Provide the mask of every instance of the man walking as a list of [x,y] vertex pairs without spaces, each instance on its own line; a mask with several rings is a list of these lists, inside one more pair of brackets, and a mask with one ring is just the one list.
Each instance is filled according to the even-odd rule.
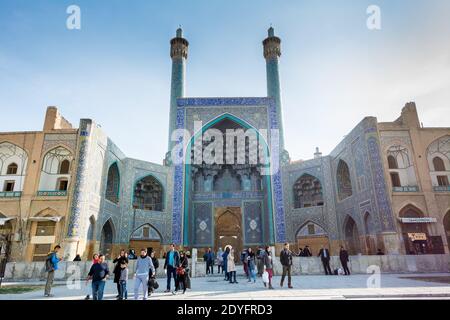
[[137,301],[139,297],[139,289],[142,284],[143,296],[143,300],[147,300],[148,296],[148,284],[150,269],[152,273],[152,275],[155,274],[155,269],[151,258],[147,254],[147,249],[141,249],[141,254],[138,258],[136,264],[135,278],[134,291],[134,296]]
[[105,256],[100,253],[98,262],[92,265],[88,274],[87,282],[92,278],[92,288],[93,300],[103,300],[103,296],[105,284],[109,276],[109,269],[107,263],[105,263]]
[[57,252],[62,248],[58,245],[56,245],[53,251],[48,254],[45,264],[45,268],[47,273],[47,278],[46,282],[44,296],[49,297],[54,296],[50,294],[51,288],[54,280],[54,276],[55,272],[58,268],[58,264],[62,259],[57,256]]
[[330,256],[329,251],[323,244],[322,247],[320,250],[318,255],[321,259],[325,272],[326,275],[332,275],[332,274],[329,262],[330,260]]
[[256,253],[257,269],[257,273],[259,277],[261,277],[263,273],[264,263],[263,259],[264,255],[264,249],[260,246],[257,251]]
[[348,267],[349,257],[348,251],[343,248],[345,247],[341,246],[340,249],[340,255],[339,253],[341,263],[345,273],[345,275],[350,275],[350,271]]
[[283,287],[284,280],[287,272],[288,278],[288,288],[292,289],[291,277],[292,259],[292,253],[289,249],[289,243],[285,243],[284,245],[284,249],[281,251],[280,256],[280,261],[282,265],[283,269],[282,276],[280,284],[280,287]]
[[164,269],[166,269],[167,277],[167,288],[164,292],[170,292],[171,284],[171,279],[173,276],[174,280],[174,286],[176,292],[177,284],[177,280],[176,269],[180,262],[179,253],[175,249],[175,244],[172,243],[170,246],[170,249],[166,254]]
[[203,257],[205,262],[206,262],[206,274],[210,274],[209,273],[213,274],[213,269],[214,255],[210,248],[209,247],[206,253],[205,253]]

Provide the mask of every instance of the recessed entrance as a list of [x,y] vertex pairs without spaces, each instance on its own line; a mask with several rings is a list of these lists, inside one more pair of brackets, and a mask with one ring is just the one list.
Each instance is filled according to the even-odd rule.
[[215,209],[215,247],[216,253],[219,247],[220,248],[224,249],[226,245],[231,245],[235,250],[235,262],[240,262],[239,257],[243,247],[242,234],[242,216],[240,207],[220,207]]

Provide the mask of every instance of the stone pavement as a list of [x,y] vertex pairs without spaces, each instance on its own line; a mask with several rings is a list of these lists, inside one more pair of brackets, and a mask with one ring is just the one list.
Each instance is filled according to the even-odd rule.
[[[285,284],[285,288],[280,288],[279,283],[281,277],[277,276],[273,279],[275,290],[269,290],[264,288],[261,278],[257,279],[257,283],[250,283],[242,276],[238,277],[238,284],[230,284],[224,281],[222,277],[216,275],[207,277],[192,279],[192,290],[188,290],[185,295],[180,294],[174,295],[162,292],[165,288],[166,279],[158,278],[160,287],[149,299],[230,299],[236,300],[245,299],[284,299],[408,299],[450,299],[450,283],[441,283],[408,279],[404,277],[445,277],[450,278],[450,274],[382,274],[380,280],[381,287],[377,288],[367,288],[367,281],[371,275],[332,276],[309,275],[292,277],[294,289],[288,289]],[[77,300],[84,299],[86,290],[85,282],[83,280],[79,289],[69,289],[64,282],[57,282],[52,291],[55,297],[49,298],[43,297],[43,290],[36,291],[20,294],[0,295],[0,300],[36,300],[40,299],[67,300]],[[116,286],[110,279],[106,286],[104,299],[109,300],[116,299]],[[128,281],[128,291],[129,299],[133,300],[134,284],[133,280]],[[43,282],[24,282],[28,284],[43,284]],[[1,285],[11,285],[20,283],[5,283]]]

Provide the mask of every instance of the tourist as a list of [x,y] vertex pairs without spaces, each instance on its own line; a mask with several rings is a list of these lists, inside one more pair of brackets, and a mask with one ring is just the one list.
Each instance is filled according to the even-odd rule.
[[257,267],[257,273],[259,277],[261,277],[263,273],[264,265],[263,257],[265,253],[264,249],[260,246],[257,251],[256,253]]
[[211,273],[212,274],[213,274],[214,256],[213,251],[212,253],[211,248],[208,248],[206,252],[203,257],[204,260],[206,264],[206,273],[207,275]]
[[128,264],[128,258],[127,258],[125,250],[121,250],[119,256],[112,261],[116,264],[115,265],[113,272],[114,276],[114,283],[116,283],[117,289],[117,294],[116,298],[120,298],[119,297],[121,293],[120,290],[121,286],[120,285],[121,267],[122,263],[125,262]]
[[320,250],[318,255],[321,259],[325,272],[326,275],[332,275],[332,273],[329,262],[330,262],[330,256],[329,251],[323,244],[322,247]]
[[45,270],[47,273],[47,277],[44,294],[47,297],[51,297],[51,290],[54,279],[55,272],[58,268],[58,264],[62,259],[58,257],[57,253],[62,248],[58,245],[54,246],[54,250],[49,253],[46,259],[45,266]]
[[303,249],[300,247],[297,254],[296,255],[300,257],[303,256]]
[[240,259],[243,264],[244,274],[245,272],[246,277],[250,276],[249,275],[248,271],[248,267],[246,259],[247,255],[247,250],[245,249],[241,252]]
[[77,254],[75,258],[73,260],[74,262],[78,262],[81,261],[81,258],[79,254]]
[[350,271],[347,264],[348,264],[349,260],[349,255],[347,249],[346,251],[342,245],[340,248],[340,250],[339,255],[341,264],[344,270],[345,274],[346,275],[350,275]]
[[187,255],[186,256],[182,250],[180,253],[180,261],[179,265],[177,269],[177,274],[178,278],[176,291],[180,290],[180,285],[184,286],[183,287],[183,294],[185,294],[187,288],[190,288],[189,273],[188,275],[189,269],[188,270],[189,265],[189,261]]
[[157,258],[155,256],[155,251],[153,250],[151,250],[150,255],[150,259],[151,257],[154,268],[154,273],[150,268],[149,273],[148,293],[150,295],[154,292],[155,288],[154,288],[156,280],[155,280],[157,272],[157,270],[159,266],[159,262]]
[[291,275],[291,271],[293,260],[292,252],[289,249],[289,243],[285,243],[284,245],[284,249],[281,251],[280,256],[280,261],[282,265],[283,270],[280,285],[280,287],[283,287],[284,280],[286,276],[286,272],[287,273],[288,279],[288,288],[292,289]]
[[[87,279],[86,286],[87,294],[85,298],[85,300],[89,300],[90,299],[90,295],[92,292],[92,286],[90,286],[88,285],[88,281]],[[92,258],[92,265],[98,263],[99,259],[99,255],[98,254],[94,254]]]
[[229,280],[229,274],[227,270],[228,258],[228,256],[230,252],[231,246],[229,245],[227,245],[223,254],[222,253],[223,261],[223,267],[225,271],[225,276],[224,280],[227,281]]
[[179,255],[178,251],[175,250],[175,245],[173,242],[170,246],[170,250],[166,253],[164,268],[166,270],[167,276],[167,288],[164,292],[170,292],[171,290],[171,279],[173,276],[175,286],[174,287],[176,291],[177,284],[177,280],[176,269],[180,262],[179,261]]
[[119,283],[120,287],[118,300],[127,300],[128,297],[127,292],[127,284],[129,271],[128,268],[128,263],[126,260],[122,260],[120,267],[120,272]]
[[256,272],[255,259],[255,255],[251,248],[248,248],[246,257],[246,261],[248,268],[248,282],[251,282],[252,278],[254,283],[256,282]]
[[217,254],[216,259],[216,263],[218,267],[218,274],[220,274],[224,272],[223,265],[223,256],[222,258],[223,252],[221,248],[219,248]]
[[[265,251],[262,257],[263,259],[264,270],[268,272],[269,279],[268,288],[270,289],[274,289],[272,285],[273,269],[273,261],[272,257],[271,248],[268,246],[266,246]],[[264,283],[264,286],[266,286],[266,283]]]
[[107,263],[105,263],[105,256],[100,253],[98,262],[92,265],[88,274],[87,282],[92,278],[92,290],[93,300],[103,300],[103,296],[105,284],[109,276],[109,269]]
[[308,245],[306,245],[304,249],[302,251],[302,256],[305,257],[311,257],[312,255],[311,251],[310,250]]
[[143,300],[147,300],[148,296],[148,286],[149,274],[150,268],[154,273],[154,267],[151,258],[147,254],[147,250],[143,248],[136,262],[135,280],[134,289],[134,297],[137,301],[139,297],[139,289],[142,284],[143,296]]
[[229,283],[238,283],[236,280],[236,269],[234,259],[235,261],[234,253],[234,249],[231,249],[227,257],[227,272],[229,276]]
[[377,250],[377,255],[384,255],[384,253],[379,247]]

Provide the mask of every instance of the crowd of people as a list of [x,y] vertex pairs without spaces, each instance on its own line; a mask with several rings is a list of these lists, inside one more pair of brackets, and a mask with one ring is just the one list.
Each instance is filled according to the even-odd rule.
[[[121,250],[119,255],[113,260],[114,268],[112,272],[113,280],[116,286],[118,300],[124,300],[128,299],[127,283],[129,278],[128,260],[136,260],[134,274],[134,300],[139,299],[139,293],[141,289],[144,301],[159,287],[156,276],[159,263],[153,250],[141,249],[139,257],[132,248],[129,252]],[[164,269],[167,279],[165,292],[175,294],[180,291],[184,294],[186,290],[191,288],[189,273],[189,252],[177,251],[175,244],[171,244],[169,249],[164,255]],[[274,289],[272,284],[273,272],[273,257],[270,245],[264,248],[260,246],[255,252],[250,247],[240,252],[239,259],[243,266],[244,273],[249,283],[256,283],[256,277],[262,277],[264,286],[270,289]],[[224,280],[232,284],[238,284],[235,259],[239,257],[231,245],[226,245],[223,252],[220,247],[216,255],[209,247],[203,256],[206,266],[206,275],[214,274],[214,266],[217,265],[217,274],[224,274]],[[86,278],[86,299],[102,300],[106,281],[110,276],[110,271],[103,254],[94,254],[92,258],[92,264]],[[280,260],[282,267],[282,275],[279,287],[283,287],[287,275],[289,289],[293,288],[292,284],[291,273],[293,261],[293,256],[310,257],[312,253],[308,246],[301,248],[298,253],[293,253],[289,247],[289,243],[285,243],[280,253]],[[331,270],[330,263],[330,253],[328,248],[322,246],[318,253],[326,275],[340,274],[351,275],[348,267],[349,253],[343,246],[340,247],[339,256],[342,268]],[[45,262],[45,269],[47,276],[44,295],[49,298],[55,272],[58,268],[58,264],[61,260],[56,253],[62,248],[58,245],[49,253]],[[78,254],[73,261],[82,261]],[[377,255],[384,255],[382,251],[378,248]],[[174,283],[172,291],[172,278]]]
[[[129,277],[129,260],[136,260],[134,274],[134,299],[138,300],[140,296],[139,293],[142,289],[142,296],[145,301],[159,286],[155,276],[159,267],[159,262],[155,255],[154,251],[147,252],[147,249],[142,248],[138,257],[132,249],[128,252],[121,250],[119,256],[113,259],[114,269],[110,271],[108,265],[105,261],[105,255],[101,254],[94,254],[92,258],[92,264],[87,275],[86,282],[86,299],[103,300],[104,290],[106,282],[112,276],[116,286],[117,293],[116,298],[119,300],[128,300],[128,294],[127,285]],[[189,264],[188,256],[182,251],[175,250],[175,244],[171,244],[168,252],[164,254],[165,259],[164,268],[167,278],[167,286],[165,292],[170,292],[175,295],[180,291],[184,294],[186,289],[190,289]],[[55,272],[58,268],[58,264],[62,259],[57,254],[61,248],[58,244],[51,253],[49,253],[45,262],[45,270],[47,273],[47,279],[44,294],[47,298],[53,296],[50,292],[52,287]],[[74,261],[81,261],[80,255],[77,255]],[[171,290],[172,284],[172,278],[174,283],[173,290]]]

